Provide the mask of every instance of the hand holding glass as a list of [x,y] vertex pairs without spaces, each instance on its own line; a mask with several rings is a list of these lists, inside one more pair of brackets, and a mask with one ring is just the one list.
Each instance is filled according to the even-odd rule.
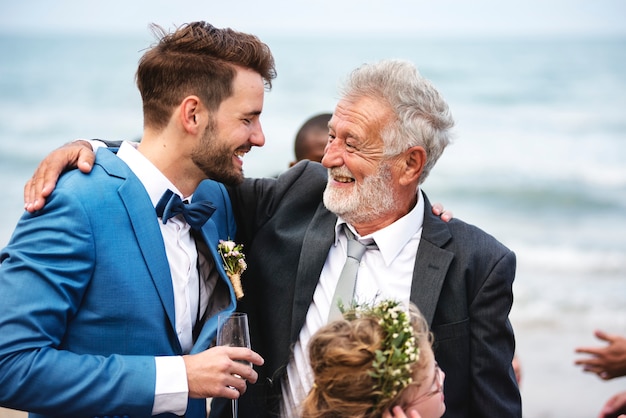
[[[216,344],[221,346],[242,347],[251,348],[250,341],[248,319],[247,314],[243,313],[235,312],[229,315],[227,314],[222,314],[218,315],[218,323],[217,340]],[[233,418],[237,418],[237,399],[232,399],[232,410]],[[241,361],[243,363],[252,366],[249,362]]]

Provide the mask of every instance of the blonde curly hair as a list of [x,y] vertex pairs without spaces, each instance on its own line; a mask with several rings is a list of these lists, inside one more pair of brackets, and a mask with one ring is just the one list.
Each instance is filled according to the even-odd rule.
[[301,414],[302,418],[380,418],[383,412],[395,405],[401,405],[409,387],[417,388],[423,383],[426,367],[433,360],[432,346],[432,338],[425,320],[415,305],[411,304],[409,309],[410,321],[420,353],[415,362],[411,364],[412,383],[406,386],[394,397],[390,399],[383,397],[378,379],[372,376],[373,364],[376,357],[376,352],[382,349],[385,333],[379,317],[373,314],[363,315],[335,321],[319,329],[309,342],[309,356],[314,378],[314,385],[302,405]]

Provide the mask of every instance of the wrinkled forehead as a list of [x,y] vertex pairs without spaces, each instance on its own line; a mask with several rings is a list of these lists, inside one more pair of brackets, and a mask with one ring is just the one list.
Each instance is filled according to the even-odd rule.
[[340,100],[337,105],[329,123],[330,128],[336,135],[340,134],[345,130],[350,136],[361,137],[367,137],[373,134],[377,134],[393,120],[393,113],[388,103],[379,99],[366,96],[359,97],[347,97]]

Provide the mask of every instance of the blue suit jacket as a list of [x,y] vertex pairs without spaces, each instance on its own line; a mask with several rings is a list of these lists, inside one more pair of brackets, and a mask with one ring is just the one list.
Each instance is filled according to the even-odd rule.
[[[154,356],[182,355],[182,350],[175,332],[174,299],[170,272],[162,237],[153,205],[141,183],[124,162],[107,150],[100,150],[93,170],[88,176],[74,170],[64,175],[42,210],[34,214],[24,213],[8,245],[0,256],[0,406],[25,410],[46,416],[113,416],[150,417],[154,397],[156,372]],[[209,314],[192,352],[199,352],[209,347],[216,334],[218,312],[235,310],[235,297],[217,252],[218,240],[235,237],[235,225],[228,197],[223,185],[204,180],[194,194],[194,199],[210,199],[217,208],[201,231],[221,276],[209,302]],[[190,400],[187,417],[205,416],[205,400]]]

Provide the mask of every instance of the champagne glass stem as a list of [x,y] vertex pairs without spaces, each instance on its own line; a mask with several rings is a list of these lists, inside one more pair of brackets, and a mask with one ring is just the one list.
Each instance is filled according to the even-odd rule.
[[[217,344],[218,345],[244,347],[250,348],[250,340],[247,314],[235,312],[231,314],[219,314],[218,319]],[[238,399],[232,399],[231,406],[232,418],[238,418]],[[240,361],[244,363],[248,362]],[[251,368],[253,366],[249,364]],[[233,376],[240,377],[238,375]]]

